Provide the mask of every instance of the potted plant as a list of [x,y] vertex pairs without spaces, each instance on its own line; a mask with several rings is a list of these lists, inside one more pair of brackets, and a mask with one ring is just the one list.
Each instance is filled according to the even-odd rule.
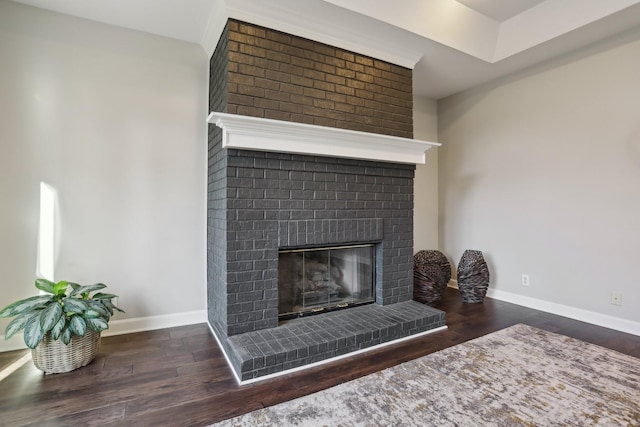
[[6,326],[5,339],[9,339],[20,330],[24,330],[24,342],[32,351],[32,357],[35,366],[46,373],[54,373],[67,372],[86,365],[93,360],[99,349],[101,331],[108,329],[108,323],[115,310],[124,312],[111,302],[117,295],[97,292],[107,287],[101,283],[85,286],[63,280],[56,283],[45,279],[36,279],[35,286],[46,294],[32,297],[17,301],[0,310],[0,317],[16,317]]

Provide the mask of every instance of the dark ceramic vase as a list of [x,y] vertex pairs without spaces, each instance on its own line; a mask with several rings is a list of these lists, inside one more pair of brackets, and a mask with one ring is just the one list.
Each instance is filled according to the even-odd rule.
[[466,250],[463,254],[457,268],[457,273],[458,287],[462,297],[462,301],[466,303],[482,303],[486,294],[489,285],[490,275],[486,262],[481,251],[477,250]]

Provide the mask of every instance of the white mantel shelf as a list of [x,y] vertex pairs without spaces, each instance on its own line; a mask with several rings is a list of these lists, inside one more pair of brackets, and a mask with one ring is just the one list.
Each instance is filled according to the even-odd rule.
[[214,124],[223,130],[223,148],[278,152],[379,161],[396,163],[425,164],[425,151],[441,144],[437,143],[371,133],[284,121],[224,113],[212,112],[207,119],[208,123]]

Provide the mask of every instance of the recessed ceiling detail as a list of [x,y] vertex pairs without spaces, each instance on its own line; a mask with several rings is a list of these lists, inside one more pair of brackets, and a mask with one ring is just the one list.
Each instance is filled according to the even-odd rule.
[[517,71],[635,28],[640,28],[640,0],[335,0],[272,0],[266,1],[244,0],[177,0],[12,0],[20,3],[109,24],[200,44],[211,55],[228,17],[230,17],[342,48],[414,69],[414,94],[437,99]]
[[502,22],[515,16],[527,10],[546,0],[455,0],[460,3],[478,12],[499,22]]
[[[494,63],[529,49],[591,23],[637,3],[639,0],[616,0],[604,2],[577,0],[556,1],[552,0],[543,1],[531,0],[513,1],[513,5],[518,4],[519,8],[507,6],[511,1],[499,0],[403,0],[401,8],[395,0],[325,0],[325,1],[411,32],[418,36],[440,43],[484,61]],[[515,13],[510,19],[500,22],[492,18],[489,14],[504,16]]]

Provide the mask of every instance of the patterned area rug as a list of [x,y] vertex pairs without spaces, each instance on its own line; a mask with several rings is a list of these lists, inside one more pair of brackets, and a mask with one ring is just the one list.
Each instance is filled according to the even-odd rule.
[[491,334],[323,391],[215,424],[221,426],[413,426],[419,425],[452,426],[573,425],[640,426],[640,360],[588,343],[520,324]]

